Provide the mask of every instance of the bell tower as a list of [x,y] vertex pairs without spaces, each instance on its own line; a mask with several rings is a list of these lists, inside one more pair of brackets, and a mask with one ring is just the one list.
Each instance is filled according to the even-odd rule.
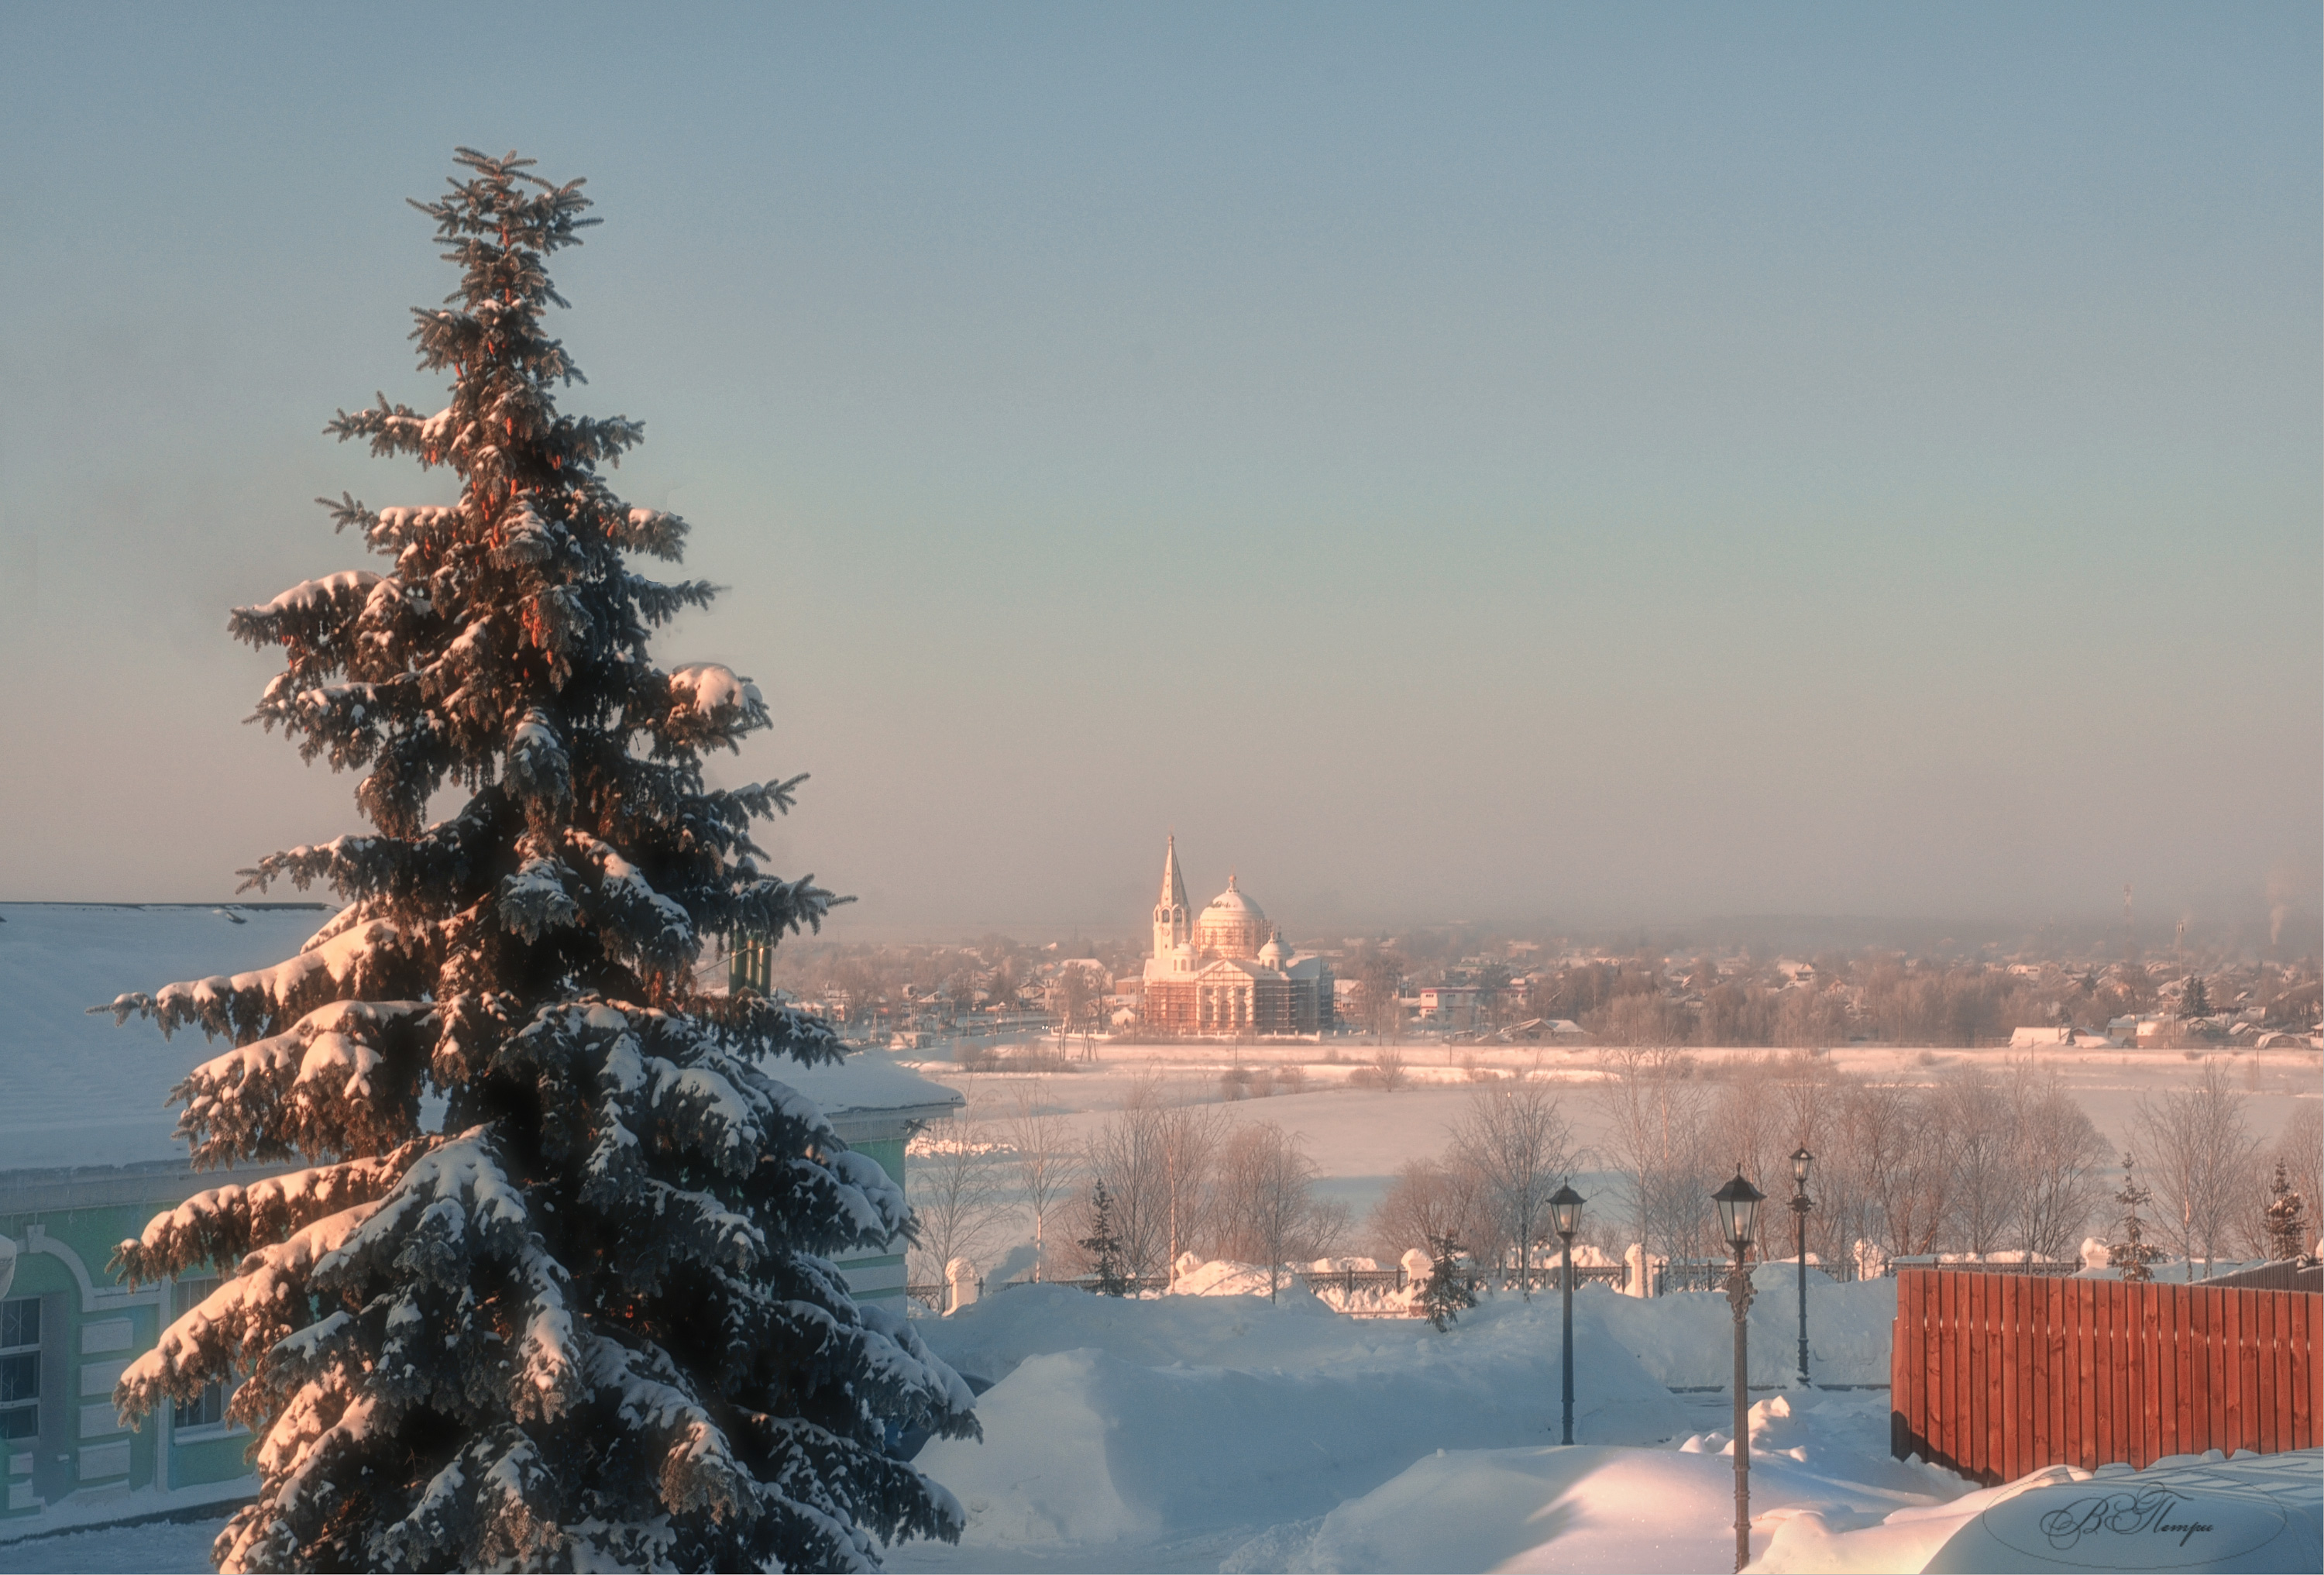
[[1174,833],[1166,846],[1166,858],[1157,904],[1153,912],[1154,955],[1158,959],[1191,943],[1192,917],[1183,878],[1176,861]]

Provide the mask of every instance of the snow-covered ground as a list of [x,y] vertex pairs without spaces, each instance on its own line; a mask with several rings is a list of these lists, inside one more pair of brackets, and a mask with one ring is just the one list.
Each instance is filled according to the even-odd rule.
[[[962,1370],[994,1386],[982,1397],[984,1441],[932,1443],[918,1462],[961,1497],[971,1520],[962,1544],[906,1543],[888,1552],[896,1570],[1548,1571],[1726,1571],[1733,1557],[1731,1403],[1724,1394],[1672,1393],[1653,1372],[1690,1373],[1721,1298],[1704,1293],[1646,1303],[1594,1290],[1577,1297],[1577,1445],[1555,1446],[1559,1399],[1555,1304],[1491,1300],[1440,1336],[1422,1323],[1347,1319],[1301,1292],[1275,1303],[1246,1295],[1116,1301],[1056,1286],[1015,1289],[923,1330]],[[2170,1460],[2143,1472],[2052,1468],[2000,1488],[1980,1490],[1941,1469],[1888,1458],[1887,1396],[1881,1390],[1792,1390],[1765,1395],[1750,1409],[1753,1570],[1771,1571],[2091,1570],[2316,1570],[2324,1561],[2324,1453]],[[218,1519],[112,1528],[0,1545],[0,1571],[202,1571]],[[1875,1285],[1832,1287],[1823,1311],[1842,1328],[1869,1317]]]
[[[1558,1310],[1554,1300],[1491,1299],[1441,1335],[1422,1323],[1342,1318],[1305,1294],[1109,1300],[1059,1287],[1016,1287],[924,1329],[933,1347],[981,1383],[984,1441],[933,1443],[918,1462],[962,1497],[970,1526],[959,1547],[911,1543],[891,1551],[891,1567],[913,1570],[1727,1570],[1733,1561],[1731,1396],[1671,1386],[1719,1377],[1732,1356],[1725,1297],[1694,1293],[1645,1303],[1592,1288],[1576,1297],[1576,1446],[1559,1447]],[[2165,1463],[2146,1473],[2049,1469],[2004,1489],[1981,1490],[1947,1470],[1891,1458],[1885,1388],[1766,1392],[1751,1407],[1753,1554],[1765,1570],[2077,1568],[2070,1551],[2042,1563],[2064,1510],[2085,1518],[2099,1505],[2097,1568],[2315,1569],[2324,1507],[2324,1454]],[[1811,1278],[1812,1340],[1836,1351],[1827,1384],[1885,1378],[1894,1282],[1835,1285]],[[2159,1485],[2195,1504],[2214,1557],[2181,1558],[2154,1535],[2117,1545],[2136,1517],[2109,1504],[2123,1476],[2132,1495]],[[1769,1283],[1753,1310],[1754,1377],[1783,1378],[1797,1303]]]
[[163,1521],[56,1534],[0,1544],[0,1575],[40,1575],[68,1571],[88,1575],[200,1575],[211,1570],[210,1549],[226,1517],[222,1515],[191,1521]]
[[[1369,1520],[1342,1514],[1411,1476],[1489,1460],[1488,1475],[1539,1470],[1509,1463],[1558,1437],[1560,1313],[1556,1299],[1490,1298],[1441,1335],[1424,1322],[1342,1318],[1302,1290],[1281,1298],[1173,1296],[1135,1303],[1051,1286],[1021,1286],[921,1329],[937,1352],[990,1388],[980,1402],[985,1441],[932,1443],[918,1463],[961,1497],[971,1527],[960,1548],[908,1545],[893,1551],[896,1568],[924,1570],[1315,1568],[1490,1568],[1452,1548],[1371,1562],[1338,1543],[1388,1546]],[[1720,1447],[1721,1396],[1674,1394],[1666,1382],[1717,1381],[1716,1360],[1732,1360],[1726,1299],[1705,1294],[1643,1302],[1591,1287],[1575,1298],[1576,1450],[1551,1451],[1624,1481],[1640,1472],[1732,1483],[1698,1453]],[[1805,1441],[1812,1424],[1820,1459],[1785,1461],[1770,1491],[1861,1518],[1949,1498],[1967,1486],[1949,1474],[1887,1460],[1886,1395],[1870,1391],[1815,1396],[1814,1423],[1791,1421],[1775,1396],[1775,1421]],[[1843,1382],[1885,1372],[1893,1285],[1812,1285],[1812,1306],[1849,1356]],[[1754,1309],[1754,1327],[1781,1368],[1792,1347],[1776,1350],[1772,1322],[1795,1319],[1796,1303],[1770,1290]],[[1711,1544],[1732,1514],[1702,1523]]]

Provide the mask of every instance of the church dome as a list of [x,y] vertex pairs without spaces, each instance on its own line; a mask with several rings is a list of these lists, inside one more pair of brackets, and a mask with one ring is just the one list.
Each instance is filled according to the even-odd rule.
[[1232,958],[1255,958],[1272,929],[1259,906],[1240,890],[1232,875],[1227,889],[1211,901],[1195,925],[1194,944],[1197,950]]
[[1292,961],[1294,953],[1283,939],[1280,930],[1277,927],[1259,954],[1259,961],[1279,969]]

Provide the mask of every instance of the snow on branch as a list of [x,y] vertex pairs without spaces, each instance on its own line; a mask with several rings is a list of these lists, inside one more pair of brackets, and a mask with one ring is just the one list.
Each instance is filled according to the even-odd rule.
[[506,782],[512,792],[537,806],[540,815],[552,815],[569,806],[572,796],[571,763],[562,738],[545,711],[535,706],[526,711],[510,737],[506,753]]
[[377,1534],[364,1562],[380,1570],[441,1568],[466,1563],[477,1567],[541,1568],[569,1562],[554,1555],[568,1552],[572,1539],[558,1528],[548,1506],[553,1499],[554,1478],[537,1444],[517,1427],[502,1425],[472,1440],[429,1480],[409,1510]]
[[284,1239],[316,1220],[383,1196],[412,1160],[439,1140],[421,1137],[386,1154],[200,1192],[148,1222],[141,1237],[120,1243],[113,1265],[124,1284],[133,1286],[211,1263],[227,1264],[238,1260],[258,1246]]
[[556,552],[558,539],[566,535],[563,526],[545,519],[536,511],[532,496],[520,495],[503,514],[498,527],[497,540],[493,555],[495,562],[504,567],[531,566],[545,562]]
[[706,1511],[717,1521],[759,1507],[761,1487],[734,1457],[729,1439],[694,1393],[685,1375],[659,1347],[648,1344],[634,1352],[611,1338],[596,1341],[588,1358],[587,1377],[592,1386],[614,1399],[617,1417],[659,1456],[659,1489],[663,1506],[674,1514]]
[[628,550],[640,551],[667,561],[677,561],[682,555],[683,543],[689,528],[679,516],[660,511],[632,507],[613,518],[607,526],[607,535],[615,544]]
[[246,1044],[197,1066],[171,1091],[171,1100],[183,1105],[176,1131],[189,1142],[198,1168],[242,1161],[381,1154],[408,1141],[414,1131],[421,1070],[426,1064],[435,1021],[432,1003],[340,1000],[316,1008],[282,1033]]
[[348,570],[299,583],[263,603],[234,608],[229,614],[229,631],[237,639],[256,648],[276,643],[327,646],[335,644],[342,630],[361,612],[382,577],[367,570]]
[[681,667],[668,676],[669,705],[654,726],[665,748],[696,748],[707,743],[738,749],[740,736],[771,723],[761,695],[754,683],[720,664],[706,663]]
[[579,922],[581,909],[567,889],[564,865],[552,859],[535,858],[527,860],[516,872],[503,879],[497,891],[497,909],[502,927],[530,943],[538,940],[545,931],[573,926]]
[[415,1161],[389,1195],[371,1211],[360,1229],[348,1234],[313,1269],[318,1287],[355,1284],[366,1275],[385,1278],[391,1266],[438,1285],[459,1286],[467,1284],[471,1262],[484,1256],[510,1262],[527,1250],[530,1215],[521,1189],[510,1180],[492,1146],[489,1127],[478,1126],[447,1140]]
[[567,843],[584,868],[595,872],[598,879],[583,898],[584,907],[604,940],[608,954],[654,971],[678,972],[689,967],[702,945],[686,907],[657,891],[640,870],[611,844],[576,828],[565,833]]
[[[132,1362],[116,1386],[113,1398],[123,1417],[140,1416],[164,1398],[187,1399],[235,1368],[263,1375],[268,1353],[307,1319],[313,1266],[350,1236],[381,1204],[368,1201],[310,1221],[280,1242],[256,1249],[240,1261],[234,1276],[166,1329],[155,1347]],[[254,1385],[236,1396],[235,1410],[246,1420],[261,1404],[263,1387]]]

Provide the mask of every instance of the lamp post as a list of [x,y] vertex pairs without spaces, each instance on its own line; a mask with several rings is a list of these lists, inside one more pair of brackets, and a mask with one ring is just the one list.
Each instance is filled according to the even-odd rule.
[[1727,1287],[1734,1320],[1733,1435],[1736,1504],[1736,1570],[1738,1575],[1749,1561],[1748,1346],[1747,1313],[1754,1294],[1746,1256],[1752,1242],[1757,1207],[1765,1196],[1744,1177],[1738,1162],[1737,1174],[1712,1195],[1719,1212],[1720,1227],[1734,1256]]
[[1792,1156],[1795,1183],[1795,1194],[1792,1203],[1796,1223],[1799,1303],[1799,1378],[1803,1387],[1811,1386],[1805,1297],[1807,1285],[1805,1270],[1804,1228],[1806,1216],[1812,1205],[1805,1188],[1813,1156],[1803,1145]]
[[1554,1228],[1562,1241],[1563,1322],[1562,1407],[1562,1442],[1566,1445],[1573,1444],[1573,1381],[1572,1305],[1574,1286],[1572,1248],[1584,1199],[1568,1184],[1563,1184],[1550,1201]]

